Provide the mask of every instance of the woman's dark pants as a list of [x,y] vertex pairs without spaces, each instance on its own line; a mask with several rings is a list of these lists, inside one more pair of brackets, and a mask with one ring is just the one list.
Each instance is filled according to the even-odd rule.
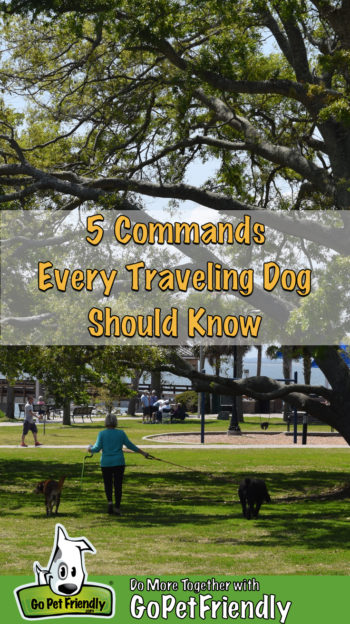
[[118,509],[120,506],[122,495],[122,488],[123,478],[125,467],[123,464],[118,466],[106,467],[101,467],[102,472],[103,476],[106,496],[108,501],[113,501],[113,487],[114,485],[115,500],[115,504]]

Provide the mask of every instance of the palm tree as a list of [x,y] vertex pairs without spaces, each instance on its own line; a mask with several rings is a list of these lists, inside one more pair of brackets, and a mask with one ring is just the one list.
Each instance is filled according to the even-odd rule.
[[256,345],[257,353],[257,369],[256,374],[257,376],[261,376],[262,358],[262,345]]
[[[215,366],[215,374],[220,375],[221,356],[233,356],[233,377],[237,378],[241,378],[243,373],[243,359],[245,354],[250,348],[249,346],[235,345],[230,346],[228,345],[211,345],[206,347],[204,353],[209,363],[214,368]],[[239,431],[239,422],[243,422],[243,404],[242,397],[233,397],[232,408],[232,413],[229,426],[229,431]]]
[[[267,355],[273,360],[281,356],[277,355],[281,352],[283,361],[283,377],[286,379],[291,379],[292,375],[292,360],[296,360],[303,359],[303,369],[304,383],[309,385],[311,381],[311,367],[312,359],[308,348],[303,346],[281,346],[283,347],[270,346],[266,351]],[[285,403],[284,410],[284,420],[287,419],[290,409]],[[286,381],[287,386],[291,381]]]
[[222,350],[226,348],[218,345],[209,345],[204,348],[204,356],[208,361],[211,367],[215,369],[215,375],[218,376],[220,375],[221,359],[222,355],[224,355],[224,351]]

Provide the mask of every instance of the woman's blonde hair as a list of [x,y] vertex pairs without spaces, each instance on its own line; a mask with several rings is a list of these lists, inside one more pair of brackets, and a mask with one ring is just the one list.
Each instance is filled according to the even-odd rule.
[[115,415],[113,414],[108,414],[105,419],[105,426],[108,428],[113,428],[117,427],[117,419]]

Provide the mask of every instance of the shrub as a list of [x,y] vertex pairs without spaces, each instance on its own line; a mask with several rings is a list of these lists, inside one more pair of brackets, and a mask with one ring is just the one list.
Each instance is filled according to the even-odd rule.
[[175,396],[175,399],[176,403],[180,403],[183,404],[188,412],[196,412],[198,409],[198,396],[196,392],[194,391],[189,390],[181,393]]

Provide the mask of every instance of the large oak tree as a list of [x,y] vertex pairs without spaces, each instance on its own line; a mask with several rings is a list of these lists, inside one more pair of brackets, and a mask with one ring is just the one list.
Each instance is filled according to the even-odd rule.
[[[282,232],[293,233],[298,226],[306,241],[317,241],[338,252],[348,253],[349,232],[346,224],[335,239],[331,228],[319,222],[306,227],[289,219],[286,211],[305,209],[349,210],[350,204],[350,6],[348,1],[306,0],[189,0],[80,1],[73,4],[53,0],[3,3],[3,10],[8,16],[3,29],[4,54],[0,72],[4,97],[0,115],[0,202],[7,207],[33,207],[38,203],[69,211],[90,202],[95,206],[141,209],[143,197],[158,197],[178,201],[189,200],[222,212],[266,208],[269,221]],[[282,387],[264,377],[233,383],[195,373],[177,358],[176,370],[192,379],[198,389],[206,388],[260,397],[282,396],[292,404],[309,411],[336,428],[350,443],[350,374],[335,346],[316,350],[316,359],[332,388]],[[215,161],[215,173],[201,186],[187,183],[186,174],[191,162]],[[290,306],[270,295],[258,303],[264,312],[283,323],[289,318]],[[309,395],[316,392],[326,398],[330,405],[322,405]],[[15,107],[24,102],[29,103],[25,115]]]

